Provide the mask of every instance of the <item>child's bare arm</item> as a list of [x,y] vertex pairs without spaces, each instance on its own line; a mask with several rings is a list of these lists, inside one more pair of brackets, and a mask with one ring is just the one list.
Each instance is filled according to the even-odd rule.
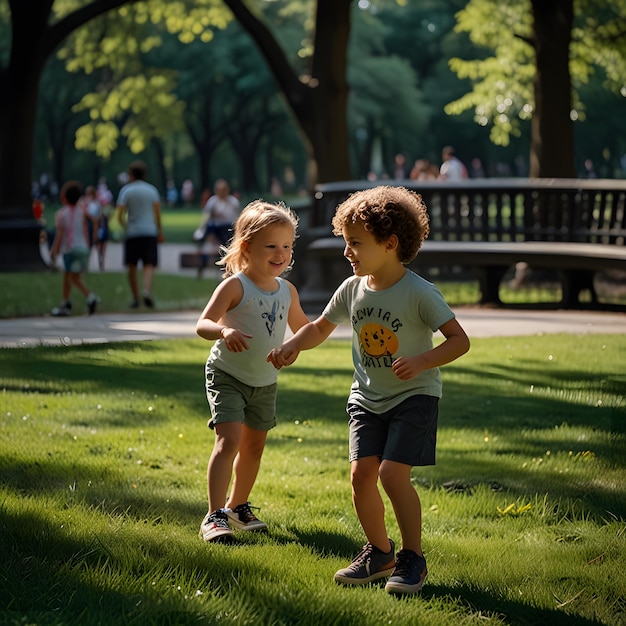
[[336,325],[327,320],[324,316],[320,316],[315,320],[305,325],[292,337],[270,353],[266,360],[271,363],[278,369],[284,366],[291,365],[296,359],[300,351],[313,348],[321,344],[333,331],[336,327]]
[[50,251],[51,259],[55,262],[59,252],[62,240],[64,236],[64,228],[61,222],[58,218],[55,223],[56,229],[55,235],[52,246]]
[[207,304],[196,325],[196,333],[203,338],[209,340],[223,339],[228,350],[238,353],[249,348],[246,339],[252,338],[238,329],[229,327],[222,322],[223,315],[239,303],[243,295],[243,289],[238,278],[231,277],[219,284]]
[[443,325],[439,329],[446,338],[441,344],[419,355],[401,357],[395,360],[392,366],[392,370],[397,377],[402,380],[408,380],[416,376],[423,371],[450,363],[467,352],[470,347],[470,341],[463,329],[456,319],[453,319]]

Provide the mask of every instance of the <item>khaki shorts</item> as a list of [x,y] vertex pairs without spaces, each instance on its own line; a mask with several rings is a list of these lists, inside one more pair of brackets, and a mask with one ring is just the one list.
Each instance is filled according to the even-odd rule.
[[242,423],[255,430],[268,431],[276,426],[276,406],[277,384],[260,387],[249,386],[230,375],[216,368],[206,366],[206,394],[212,416],[208,423],[209,428],[214,428],[216,424],[237,422]]

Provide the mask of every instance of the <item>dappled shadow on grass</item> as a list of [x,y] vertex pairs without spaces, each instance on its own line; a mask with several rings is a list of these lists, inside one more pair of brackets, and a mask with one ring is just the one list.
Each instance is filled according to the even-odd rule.
[[201,350],[190,341],[180,340],[180,349],[175,351],[176,341],[146,342],[122,342],[111,344],[86,345],[67,348],[41,347],[7,351],[0,351],[0,370],[8,388],[18,391],[30,391],[35,389],[41,393],[50,393],[68,389],[86,391],[120,389],[129,389],[147,391],[152,390],[170,393],[195,381],[202,391],[204,380],[204,366],[208,350]]
[[97,427],[98,429],[111,428],[134,428],[141,427],[146,428],[169,422],[172,417],[165,412],[150,412],[145,409],[140,409],[127,408],[125,409],[117,409],[113,412],[103,411],[94,412],[91,422],[84,419],[73,419],[69,414],[65,421],[68,426],[73,427],[81,427],[90,428]]
[[[369,593],[381,594],[380,583],[362,589],[340,587],[332,581],[333,567],[327,567],[327,578],[316,575],[320,589],[328,588],[336,600],[320,606],[310,600],[310,593],[302,593],[302,586],[280,578],[279,569],[264,565],[260,558],[242,558],[244,550],[264,545],[271,549],[271,558],[277,561],[294,556],[287,545],[294,540],[272,535],[240,534],[234,545],[204,544],[197,539],[194,549],[184,549],[181,544],[173,544],[157,536],[133,536],[119,530],[95,531],[86,539],[78,538],[62,526],[50,522],[43,511],[40,516],[29,513],[3,518],[3,532],[0,538],[0,573],[3,579],[2,618],[12,613],[30,616],[54,613],[58,624],[142,624],[149,623],[188,624],[201,618],[210,619],[240,598],[246,597],[245,612],[236,611],[240,619],[246,617],[254,623],[264,623],[266,617],[287,624],[339,623],[344,624],[362,624],[365,617],[353,608],[354,597],[365,599]],[[527,602],[504,599],[498,589],[492,591],[465,582],[454,586],[428,583],[417,597],[386,597],[390,603],[397,602],[413,615],[420,606],[444,606],[449,598],[451,619],[472,615],[496,615],[512,626],[594,626],[599,622],[562,611],[531,606]],[[292,528],[299,542],[321,558],[340,556],[348,562],[360,547],[338,535],[321,531],[301,532]],[[198,589],[207,599],[203,602],[189,602],[183,595]],[[332,550],[319,549],[328,544],[335,546]]]
[[[265,563],[236,551],[269,545],[272,560],[293,552],[290,543],[305,546],[318,558],[342,558],[347,564],[361,547],[350,537],[320,528],[275,527],[265,536],[239,534],[235,548],[201,544],[196,535],[204,510],[203,496],[191,502],[168,480],[150,480],[160,472],[159,467],[138,469],[133,473],[147,478],[145,491],[141,481],[130,491],[123,454],[105,469],[91,466],[88,459],[108,451],[95,447],[64,459],[40,460],[27,467],[17,461],[0,460],[0,482],[22,495],[42,498],[41,512],[0,513],[0,577],[6,584],[1,601],[28,614],[52,610],[63,617],[57,623],[98,623],[143,624],[150,613],[162,616],[158,623],[175,623],[182,607],[173,594],[157,596],[148,588],[151,580],[167,579],[173,589],[184,578],[225,603],[245,594],[253,611],[250,620],[261,615],[287,623],[324,624],[316,607],[307,605],[307,594],[280,579]],[[516,366],[498,365],[494,376],[453,365],[449,382],[444,372],[444,400],[441,414],[442,438],[448,428],[498,431],[505,442],[499,450],[448,450],[439,458],[447,481],[457,476],[466,482],[464,493],[492,478],[507,493],[524,496],[548,491],[551,503],[569,497],[584,513],[591,511],[600,517],[615,504],[624,511],[626,497],[598,484],[587,490],[567,475],[550,475],[549,482],[541,472],[503,466],[508,455],[540,456],[545,454],[547,433],[564,422],[607,432],[613,429],[617,409],[584,406],[567,396],[520,395],[518,382],[529,385],[530,375]],[[84,355],[97,355],[99,349],[81,351],[81,361],[66,374],[64,364],[48,357],[41,368],[51,368],[41,389],[71,389],[81,404],[80,392],[96,389],[162,393],[194,403],[189,420],[206,414],[202,372],[203,362],[163,363],[163,351],[148,351],[156,362],[132,364],[121,368],[98,357],[93,362]],[[293,427],[281,438],[280,420],[311,419],[305,445],[317,448],[347,443],[347,424],[341,437],[321,437],[324,427],[346,422],[345,407],[352,371],[332,367],[298,370],[298,375],[309,377],[308,389],[292,389],[279,382],[279,427],[267,445],[281,449],[294,445]],[[426,586],[423,597],[427,603],[447,596],[459,600],[469,611],[505,615],[507,623],[588,626],[597,622],[531,606],[526,602],[503,601],[498,592],[468,584]],[[61,506],[47,512],[43,503],[48,498],[62,503],[70,516],[72,508],[82,507],[110,522],[111,531],[101,530],[76,538],[59,524]],[[118,414],[105,413],[96,425],[135,428],[157,419],[162,425],[164,416],[145,415],[131,407]],[[321,610],[327,623],[358,624],[360,615],[347,616],[331,604]],[[124,594],[107,582],[129,574],[143,583]],[[345,395],[330,398],[325,380],[329,377],[345,377]],[[587,445],[565,437],[549,444],[553,454]],[[616,462],[622,463],[607,438],[593,444],[595,454],[600,458],[613,454]],[[189,537],[172,546],[167,531],[174,526],[190,527]],[[554,385],[572,373],[552,371],[540,381],[545,386]],[[164,526],[161,535],[147,535],[133,526]],[[206,605],[187,614],[188,624],[204,610],[203,617],[211,618]],[[572,377],[572,384],[581,379],[584,386],[605,373]],[[270,578],[266,589],[258,590],[258,570]],[[70,417],[72,426],[89,426],[88,419]],[[333,585],[331,566],[320,585]],[[20,365],[24,379],[33,380],[26,364]],[[350,589],[342,591],[347,599],[361,592]],[[125,542],[123,555],[117,543]]]
[[[241,558],[242,550],[249,549],[244,542],[231,545],[203,544],[197,537],[194,549],[182,549],[158,538],[143,537],[140,543],[130,544],[128,534],[94,532],[88,541],[73,538],[61,527],[52,525],[42,517],[27,514],[4,520],[4,532],[0,540],[0,574],[7,584],[3,586],[3,604],[22,616],[54,612],[58,624],[165,624],[212,623],[220,612],[228,623],[228,608],[241,620],[251,623],[266,623],[265,618],[288,624],[308,624],[329,623],[357,624],[361,621],[355,616],[342,619],[344,612],[341,604],[332,603],[322,609],[309,603],[308,594],[296,593],[292,584],[281,579],[275,568],[265,566],[257,559]],[[277,546],[271,558],[281,560],[281,544],[271,538],[258,536],[248,544],[264,543]],[[183,594],[197,590],[208,600],[192,602]],[[331,578],[322,585],[333,585]],[[112,587],[121,587],[128,591],[122,592]],[[259,575],[264,582],[259,586]]]
[[338,557],[351,561],[354,556],[361,550],[362,545],[358,545],[344,534],[325,530],[321,527],[303,529],[292,525],[285,526],[271,526],[268,532],[259,533],[255,532],[243,532],[235,534],[235,542],[240,545],[274,544],[281,546],[297,543],[307,548],[319,558]]
[[447,372],[456,374],[463,379],[473,379],[476,383],[488,386],[493,390],[507,388],[512,390],[511,383],[519,385],[528,390],[531,386],[556,389],[570,389],[572,384],[584,384],[593,389],[600,389],[604,392],[621,394],[624,390],[626,381],[623,373],[609,370],[597,369],[593,372],[560,368],[552,363],[537,372],[537,360],[533,360],[516,357],[514,361],[507,363],[490,363],[482,370],[469,368],[462,359],[442,368],[444,383],[444,394],[446,390],[446,381],[452,377]]
[[[462,584],[451,586],[427,583],[423,588],[422,595],[425,599],[439,599],[448,597],[452,600],[459,601],[472,612],[481,614],[490,613],[504,618],[504,623],[517,626],[597,626],[604,623],[553,609],[534,607],[522,602],[515,602],[486,591],[475,585],[467,584]],[[408,597],[400,600],[409,601]]]
[[[622,429],[616,422],[616,418],[620,413],[626,417],[626,413],[623,409],[609,406],[593,406],[584,398],[575,398],[578,391],[574,386],[571,392],[566,388],[561,394],[557,391],[564,389],[564,385],[542,381],[540,385],[535,384],[534,388],[525,385],[521,393],[515,374],[515,370],[511,370],[508,377],[503,376],[503,380],[508,382],[499,386],[497,381],[482,380],[475,383],[471,381],[460,383],[453,380],[444,381],[444,395],[440,408],[440,413],[447,423],[456,426],[471,426],[485,428],[497,427],[521,429],[544,428],[567,423],[572,426],[590,426],[610,431],[614,426],[618,432]],[[572,383],[579,381],[581,388],[585,383],[585,379],[577,378]],[[604,376],[601,371],[598,376]],[[602,394],[608,393],[603,389]]]
[[[26,464],[16,461],[9,464],[5,459],[0,466],[0,483],[21,497],[54,501],[67,509],[75,508],[85,510],[92,510],[111,517],[121,516],[138,522],[159,523],[165,519],[199,524],[205,512],[201,497],[193,502],[176,497],[177,487],[163,479],[163,487],[157,491],[164,495],[157,495],[151,474],[158,474],[160,467],[156,466],[142,471],[143,476],[134,483],[123,472],[125,468],[118,470],[109,465],[105,467],[94,467],[86,463],[78,463],[73,460],[63,461],[56,459]],[[134,459],[125,462],[135,464]]]
[[[182,610],[183,603],[173,594],[156,595],[149,587],[151,577],[171,578],[173,589],[179,581],[173,573],[179,568],[188,569],[185,581],[195,578],[199,588],[205,586],[207,577],[205,567],[212,561],[216,567],[227,567],[228,559],[211,558],[197,553],[193,556],[185,555],[186,562],[172,563],[167,559],[168,547],[165,542],[143,539],[141,543],[125,545],[125,554],[121,554],[113,531],[105,535],[94,532],[88,540],[75,539],[61,526],[51,524],[45,518],[26,513],[12,518],[4,517],[0,548],[4,606],[23,615],[51,611],[55,612],[59,624],[145,624],[150,613],[163,614]],[[130,591],[121,592],[111,587],[120,584],[125,588],[124,581],[129,575],[141,582]],[[188,623],[188,619],[180,622],[167,620],[163,623]],[[109,579],[115,582],[110,586],[106,583]]]

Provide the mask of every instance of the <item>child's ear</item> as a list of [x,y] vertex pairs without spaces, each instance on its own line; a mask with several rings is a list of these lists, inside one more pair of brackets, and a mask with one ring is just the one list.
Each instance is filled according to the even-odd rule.
[[386,245],[386,249],[390,251],[396,250],[398,248],[399,244],[399,240],[396,234],[391,234],[387,240]]

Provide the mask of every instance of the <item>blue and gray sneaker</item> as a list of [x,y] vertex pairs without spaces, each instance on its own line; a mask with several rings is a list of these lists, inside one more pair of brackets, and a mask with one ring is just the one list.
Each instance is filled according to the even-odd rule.
[[425,558],[412,550],[402,549],[397,553],[396,558],[395,568],[384,589],[389,593],[394,594],[412,594],[421,590],[427,576],[427,568]]
[[388,576],[392,573],[394,566],[394,561],[395,547],[394,542],[390,539],[391,547],[390,551],[386,553],[370,543],[366,544],[349,566],[336,572],[333,579],[338,583],[349,585],[364,585],[374,581]]

